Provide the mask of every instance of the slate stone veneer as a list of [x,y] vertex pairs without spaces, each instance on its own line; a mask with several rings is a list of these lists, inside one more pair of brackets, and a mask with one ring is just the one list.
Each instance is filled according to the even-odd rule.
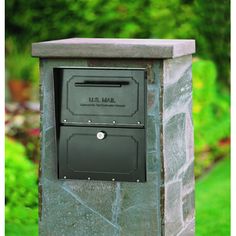
[[[192,86],[191,71],[192,55],[187,55],[169,59],[121,59],[89,58],[85,59],[79,58],[40,58],[41,88],[41,159],[39,189],[40,200],[39,205],[39,228],[41,236],[155,236],[194,236],[194,174],[193,170],[194,164],[193,145],[192,100]],[[116,67],[147,68],[148,91],[147,130],[147,182],[142,183],[76,180],[57,180],[57,159],[56,152],[54,95],[53,80],[53,68],[58,66],[93,67]]]

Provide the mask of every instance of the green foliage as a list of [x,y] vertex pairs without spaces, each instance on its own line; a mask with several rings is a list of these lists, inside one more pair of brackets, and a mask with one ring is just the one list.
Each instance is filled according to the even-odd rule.
[[230,0],[215,1],[195,0],[193,6],[195,13],[196,17],[193,22],[193,26],[196,30],[197,33],[193,35],[197,41],[197,51],[201,57],[210,59],[214,61],[217,66],[218,76],[221,81],[223,85],[229,83],[230,73]]
[[7,138],[6,137],[5,150],[6,148],[5,163],[5,186],[6,184],[5,195],[6,199],[5,214],[6,223],[15,224],[33,224],[37,223],[37,214],[38,196],[37,185],[37,174],[36,169],[34,164],[28,160],[25,156],[25,149],[21,144]]
[[8,236],[23,236],[21,235],[28,236],[38,236],[38,225],[36,224],[25,225],[13,224],[6,224],[5,227],[5,235]]
[[158,38],[192,38],[196,39],[197,47],[197,53],[200,57],[214,61],[217,67],[218,77],[221,81],[223,85],[229,84],[230,74],[230,0],[216,1],[194,0],[178,0],[160,1],[152,0],[150,7],[150,31],[151,33],[149,37]]
[[194,37],[194,27],[192,27],[192,21],[195,16],[194,11],[190,0],[190,4],[183,4],[181,0],[177,0],[161,1],[151,0],[150,11],[150,19],[152,23],[151,26],[151,37],[156,38],[190,38]]
[[217,73],[216,66],[212,61],[206,60],[196,60],[193,64],[192,68],[193,76],[193,112],[195,135],[195,144],[196,162],[195,166],[196,176],[200,175],[203,170],[211,165],[219,156],[229,152],[229,146],[220,145],[219,141],[230,136],[230,113],[229,106],[230,100],[228,91],[220,90],[216,83]]
[[110,1],[102,0],[82,0],[78,1],[60,0],[49,1],[25,0],[9,0],[5,2],[6,8],[6,35],[7,41],[13,38],[17,43],[19,49],[26,48],[30,48],[30,42],[54,39],[73,37],[101,37],[124,38],[195,38],[197,41],[197,52],[200,57],[213,60],[216,63],[219,77],[225,85],[229,81],[230,37],[230,0],[217,1],[193,0],[147,0],[137,1],[115,0]]
[[6,59],[7,72],[7,76],[9,80],[22,80],[32,82],[36,82],[38,79],[38,63],[36,59],[32,58],[31,58],[29,54],[10,54]]
[[228,157],[222,161],[214,167],[212,171],[201,179],[196,182],[196,236],[230,236],[230,161]]
[[215,64],[213,62],[205,60],[198,60],[193,63],[192,69],[193,75],[193,92],[194,104],[193,106],[194,124],[196,130],[195,135],[196,152],[202,149],[207,145],[216,145],[219,139],[228,137],[230,132],[230,125],[229,118],[230,120],[229,109],[229,95],[223,91],[219,92],[216,82],[217,73]]
[[34,41],[78,36],[81,37],[148,37],[149,34],[147,26],[149,22],[148,14],[149,6],[148,8],[149,1],[135,1],[115,0],[111,1],[99,0],[87,0],[73,1],[63,0],[47,1],[47,2],[32,0],[28,1],[22,0],[10,0],[6,2],[6,11],[8,14],[13,13],[10,17],[6,18],[7,37],[13,37],[20,38],[19,44],[25,45],[31,41]]
[[7,54],[6,61],[6,70],[7,78],[10,80],[22,80],[32,82],[36,82],[38,79],[39,70],[38,65],[38,60],[34,58],[32,58],[29,52],[24,50],[22,50],[19,54],[19,49],[17,49],[16,44],[16,43],[13,39],[9,39],[6,43],[6,50]]
[[[24,0],[10,0],[6,2],[6,12],[12,12],[17,13],[6,19],[7,37],[16,36],[21,38],[21,43],[25,44],[31,40],[42,40],[68,37],[78,35],[81,37],[148,37],[191,37],[193,29],[191,18],[194,17],[194,13],[193,4],[183,4],[181,0],[160,1],[150,0],[135,1],[115,0],[111,1],[99,0],[86,0],[74,1],[58,0],[45,2],[41,2],[34,0],[27,1],[27,5]],[[64,8],[64,12],[59,10]],[[22,15],[23,9],[25,14]],[[29,24],[32,23],[34,27]]]

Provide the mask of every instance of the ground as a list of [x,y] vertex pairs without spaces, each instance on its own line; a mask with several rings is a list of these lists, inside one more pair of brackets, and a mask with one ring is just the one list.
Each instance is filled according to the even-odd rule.
[[196,182],[196,236],[230,236],[230,160],[231,159],[227,158],[217,164],[212,170],[201,179]]

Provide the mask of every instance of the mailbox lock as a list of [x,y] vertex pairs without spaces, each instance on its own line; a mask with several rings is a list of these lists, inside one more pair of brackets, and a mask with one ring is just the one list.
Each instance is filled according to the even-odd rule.
[[100,140],[104,139],[106,135],[106,133],[102,131],[101,131],[97,133],[97,138]]

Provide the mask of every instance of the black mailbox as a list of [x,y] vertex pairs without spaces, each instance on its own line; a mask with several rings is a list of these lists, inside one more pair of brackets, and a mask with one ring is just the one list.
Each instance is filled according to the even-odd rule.
[[58,168],[59,178],[78,179],[124,181],[146,181],[146,77],[145,69],[105,68],[55,68],[54,74],[57,122],[58,154]]

